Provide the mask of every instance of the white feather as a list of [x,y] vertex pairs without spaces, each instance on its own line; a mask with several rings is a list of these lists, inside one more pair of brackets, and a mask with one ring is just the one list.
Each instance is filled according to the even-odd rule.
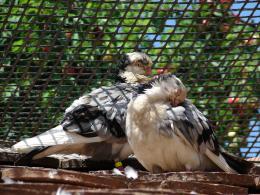
[[[159,133],[160,132],[157,128],[160,122],[160,118],[166,114],[165,109],[163,104],[151,104],[146,100],[147,96],[143,95],[138,97],[133,103],[133,101],[128,105],[128,109],[126,123],[126,131],[129,143],[135,154],[135,155],[142,165],[148,170],[154,172],[154,165],[158,166],[164,171],[207,170],[211,165],[201,154],[196,152],[190,145],[184,143],[180,137],[176,135],[170,136],[166,136]],[[141,105],[142,102],[144,109],[140,109]]]
[[69,112],[72,112],[75,107],[76,109],[76,107],[81,105],[88,104],[89,102],[89,97],[87,96],[83,96],[78,99],[74,100],[72,104],[65,110],[65,114]]
[[208,149],[206,149],[205,153],[209,159],[213,161],[219,168],[226,172],[231,173],[237,174],[237,172],[229,166],[225,159],[224,159],[222,155],[217,156],[217,155],[212,152]]
[[12,146],[12,149],[16,151],[21,153],[25,153],[29,152],[35,148],[40,146],[44,147],[62,144],[69,144],[78,143],[76,144],[83,143],[90,143],[103,141],[103,138],[99,137],[92,137],[90,138],[84,137],[78,134],[64,131],[62,126],[60,125],[59,125],[41,134],[31,138],[25,139]]
[[137,179],[138,177],[138,173],[135,169],[130,166],[126,166],[124,170],[125,172],[126,177],[129,179]]

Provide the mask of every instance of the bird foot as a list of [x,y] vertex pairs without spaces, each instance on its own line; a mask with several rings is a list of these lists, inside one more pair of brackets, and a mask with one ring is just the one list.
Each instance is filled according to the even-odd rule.
[[129,166],[125,167],[123,171],[121,171],[117,168],[115,168],[113,169],[113,173],[116,175],[124,176],[129,179],[137,179],[138,177],[138,172],[133,168]]
[[129,166],[126,166],[124,169],[122,162],[120,161],[116,161],[115,164],[115,168],[113,169],[113,173],[116,175],[123,175],[127,177],[129,179],[137,179],[138,177],[138,172],[133,168]]

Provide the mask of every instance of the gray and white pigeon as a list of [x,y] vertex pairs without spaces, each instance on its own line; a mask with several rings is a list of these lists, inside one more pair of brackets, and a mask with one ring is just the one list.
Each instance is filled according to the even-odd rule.
[[229,173],[248,173],[254,165],[233,155],[226,152],[219,144],[209,121],[185,96],[185,88],[181,81],[175,75],[162,75],[151,81],[147,84],[143,86],[143,93],[139,93],[136,97],[132,99],[128,105],[126,121],[126,135],[131,148],[139,162],[149,171],[157,173],[169,171],[211,171],[220,169]]
[[125,137],[125,117],[127,105],[132,96],[133,92],[137,91],[137,84],[147,82],[149,78],[144,75],[151,70],[152,61],[149,56],[144,53],[138,52],[124,54],[121,59],[119,65],[120,70],[118,74],[121,81],[111,86],[104,86],[94,90],[74,101],[66,110],[63,119],[59,125],[41,134],[31,138],[25,139],[12,146],[12,149],[21,153],[29,153],[18,161],[17,164],[27,164],[32,160],[37,159],[54,154],[69,154],[74,153],[86,155],[98,160],[122,159],[127,158],[131,151]]

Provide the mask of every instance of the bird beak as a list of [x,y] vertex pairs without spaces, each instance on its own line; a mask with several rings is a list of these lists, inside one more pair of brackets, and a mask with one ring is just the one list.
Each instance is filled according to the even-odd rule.
[[180,90],[182,89],[176,89],[170,99],[171,105],[174,107],[178,106],[182,101],[180,97],[182,91]]
[[145,75],[151,75],[152,72],[151,67],[147,66],[145,68]]
[[171,105],[174,107],[176,107],[181,103],[180,100],[179,101],[176,97],[171,100]]

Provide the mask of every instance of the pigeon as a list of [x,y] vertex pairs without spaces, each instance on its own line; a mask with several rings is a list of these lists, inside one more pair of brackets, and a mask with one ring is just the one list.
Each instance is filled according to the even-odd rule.
[[248,173],[253,166],[253,164],[227,152],[220,146],[215,134],[212,126],[207,118],[196,107],[191,101],[186,98],[185,87],[181,80],[172,74],[158,76],[147,84],[142,85],[140,92],[134,97],[133,97],[128,105],[126,119],[126,135],[130,146],[133,151],[136,158],[147,170],[154,173],[158,173],[172,171],[224,171],[228,173]]
[[17,165],[23,165],[30,164],[32,160],[42,158],[54,154],[68,154],[75,153],[90,156],[96,160],[109,160],[116,159],[118,160],[127,158],[132,153],[125,136],[125,116],[127,105],[131,98],[134,92],[138,90],[137,84],[146,82],[150,79],[145,75],[150,73],[152,62],[149,56],[141,52],[125,53],[119,62],[118,82],[111,86],[103,86],[93,90],[89,93],[75,100],[66,110],[63,119],[59,125],[35,137],[24,139],[11,147],[15,152],[28,153],[16,162]]

